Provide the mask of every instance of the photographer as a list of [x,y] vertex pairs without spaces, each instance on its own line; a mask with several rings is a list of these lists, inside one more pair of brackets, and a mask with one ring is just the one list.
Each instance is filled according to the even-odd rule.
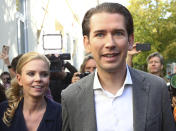
[[[158,52],[154,52],[154,53],[149,54],[149,57],[148,55],[146,62],[147,60],[147,66],[148,72],[154,75],[158,76],[162,78],[167,82],[168,81],[164,78],[163,74],[164,60],[163,56],[159,53]],[[127,61],[126,59],[128,65],[132,67],[133,65],[132,60],[134,55],[140,54],[139,53],[143,50],[138,50],[136,49],[137,43],[139,46],[139,42],[137,42],[136,44],[135,42],[135,46],[134,44],[132,50],[128,51],[127,57]],[[142,43],[141,45],[143,45]]]
[[[71,85],[71,80],[73,76],[74,73],[77,72],[76,68],[69,63],[70,62],[66,62],[63,60],[70,60],[70,54],[62,54],[58,55],[54,54],[49,54],[47,55],[46,55],[50,61],[51,62],[50,71],[51,72],[50,79],[49,88],[50,86],[52,96],[55,101],[60,103],[61,101],[61,91],[66,88],[70,83]],[[68,69],[69,71],[70,72],[66,72],[65,69]]]
[[96,68],[96,63],[93,57],[91,56],[93,55],[89,55],[85,56],[85,57],[82,64],[80,68],[80,72],[78,72],[74,73],[74,76],[72,78],[72,83],[73,83],[79,80],[83,77],[93,72],[94,72],[94,71]]

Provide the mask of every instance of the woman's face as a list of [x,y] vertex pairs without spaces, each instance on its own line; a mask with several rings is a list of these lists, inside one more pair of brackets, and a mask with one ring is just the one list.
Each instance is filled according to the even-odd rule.
[[39,97],[44,96],[44,94],[49,85],[49,68],[47,63],[40,59],[35,59],[37,60],[33,60],[24,65],[22,68],[21,74],[17,74],[18,83],[23,87],[23,91],[24,97]]
[[96,63],[94,59],[89,59],[86,64],[85,67],[85,72],[90,72],[90,73],[94,72],[94,71],[96,68]]

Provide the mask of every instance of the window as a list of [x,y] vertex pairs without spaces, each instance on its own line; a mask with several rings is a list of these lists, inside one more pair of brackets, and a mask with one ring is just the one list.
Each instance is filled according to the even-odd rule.
[[28,47],[27,44],[28,46],[27,42],[28,44],[27,39],[27,31],[26,16],[26,11],[25,13],[26,7],[26,0],[16,0],[17,14],[16,13],[17,27],[17,38],[18,52],[19,54],[24,53],[28,51]]

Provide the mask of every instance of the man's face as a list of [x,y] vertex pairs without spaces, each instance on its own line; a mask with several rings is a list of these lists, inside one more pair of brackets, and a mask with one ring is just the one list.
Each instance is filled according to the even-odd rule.
[[87,51],[91,52],[97,64],[97,70],[102,71],[111,72],[115,72],[119,70],[120,70],[126,66],[126,59],[127,51],[132,48],[133,42],[133,35],[128,36],[127,31],[125,27],[125,21],[124,16],[121,15],[116,13],[111,13],[101,12],[103,13],[98,13],[93,15],[90,20],[90,28],[89,39],[88,36],[84,36],[84,41],[85,47]]
[[1,79],[3,83],[4,84],[10,84],[10,79],[11,81],[10,75],[5,74],[1,76],[3,77]]
[[156,56],[153,57],[152,56],[148,62],[148,71],[152,74],[160,74],[163,68],[163,66],[160,61],[160,58]]

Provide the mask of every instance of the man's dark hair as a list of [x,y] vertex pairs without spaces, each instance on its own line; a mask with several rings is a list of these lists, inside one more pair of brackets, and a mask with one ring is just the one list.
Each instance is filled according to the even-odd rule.
[[157,52],[155,52],[151,54],[147,57],[147,63],[148,63],[150,59],[154,57],[158,57],[160,60],[160,62],[163,66],[164,64],[164,60],[163,56],[159,53]]
[[11,64],[12,67],[14,71],[16,71],[16,67],[19,59],[20,59],[23,54],[19,54],[19,55],[13,58]]
[[1,73],[0,77],[2,80],[3,75],[9,75],[10,78],[10,73],[5,71]]
[[90,18],[95,14],[103,12],[112,13],[117,13],[123,15],[125,20],[125,25],[128,35],[128,36],[132,34],[133,34],[134,30],[133,23],[133,19],[131,14],[128,10],[127,8],[120,4],[116,3],[103,3],[99,5],[94,8],[92,8],[86,12],[86,13],[83,20],[82,24],[83,36],[85,35],[89,37],[90,29]]

